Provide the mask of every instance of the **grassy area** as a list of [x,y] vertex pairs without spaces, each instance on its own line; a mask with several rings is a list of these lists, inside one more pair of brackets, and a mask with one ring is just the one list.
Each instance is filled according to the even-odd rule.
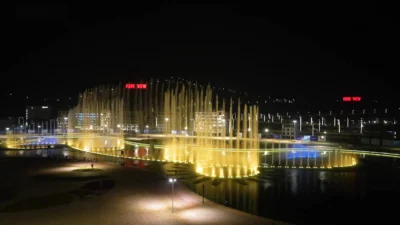
[[82,168],[80,169],[76,169],[72,171],[83,172],[100,172],[105,170],[94,168]]
[[61,194],[56,194],[52,195],[36,197],[24,199],[16,202],[7,206],[3,209],[2,208],[1,212],[16,212],[30,210],[46,208],[54,206],[68,204],[72,202],[74,198],[73,197],[73,196],[67,193],[59,193]]
[[98,175],[85,175],[87,174],[80,176],[69,175],[71,176],[63,175],[54,175],[51,174],[47,175],[38,175],[33,178],[37,181],[43,181],[47,182],[56,181],[86,181],[98,179],[102,179],[107,177],[108,176]]
[[0,187],[0,203],[3,202],[11,200],[16,197],[16,196],[18,192],[18,188],[11,186],[7,186],[3,187]]

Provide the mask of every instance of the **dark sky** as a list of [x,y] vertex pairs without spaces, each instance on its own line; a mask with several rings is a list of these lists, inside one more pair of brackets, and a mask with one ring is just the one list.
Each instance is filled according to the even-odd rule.
[[0,7],[2,37],[0,54],[1,98],[8,105],[1,111],[0,115],[12,115],[20,112],[26,104],[39,104],[45,101],[63,106],[67,103],[74,104],[78,92],[100,83],[113,83],[130,80],[134,82],[150,76],[164,77],[173,76],[197,80],[264,96],[294,96],[300,99],[313,99],[318,102],[344,95],[360,95],[369,98],[392,98],[396,89],[395,82],[397,70],[394,65],[398,61],[399,37],[394,19],[394,6],[373,2],[367,4],[345,5],[334,2],[315,4],[294,3],[252,4],[215,4],[205,5],[183,4],[175,2],[143,5],[78,4],[58,5],[4,5]]

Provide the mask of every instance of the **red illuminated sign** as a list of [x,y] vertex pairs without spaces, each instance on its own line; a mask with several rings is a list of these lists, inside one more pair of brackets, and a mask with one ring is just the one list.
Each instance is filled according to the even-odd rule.
[[351,97],[343,97],[343,101],[346,102],[347,102],[351,101]]
[[129,83],[125,85],[125,88],[128,89],[147,89],[147,84],[133,84]]
[[351,102],[351,101],[355,102],[359,102],[361,101],[361,97],[357,96],[352,96],[354,97],[345,96],[347,97],[343,97],[343,101],[346,102]]

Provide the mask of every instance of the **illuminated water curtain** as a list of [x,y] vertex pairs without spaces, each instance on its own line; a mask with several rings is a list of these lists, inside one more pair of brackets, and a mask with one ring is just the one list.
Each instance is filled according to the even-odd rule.
[[[217,95],[213,95],[212,89],[209,86],[205,89],[183,85],[177,87],[173,90],[166,91],[164,112],[165,118],[164,128],[165,140],[164,158],[168,161],[190,163],[194,163],[196,168],[196,172],[206,176],[221,178],[237,178],[250,176],[258,174],[259,157],[258,150],[258,106],[253,106],[241,105],[239,99],[237,102],[237,111],[238,119],[234,119],[233,115],[234,103],[231,98],[228,108],[223,98],[221,102]],[[235,121],[236,123],[236,134],[234,131]]]
[[[70,110],[68,118],[68,144],[76,149],[113,155],[124,148],[123,131],[139,133],[152,133],[165,134],[162,138],[164,146],[161,160],[188,163],[194,163],[198,173],[208,176],[222,178],[237,178],[251,176],[258,173],[259,159],[258,107],[241,104],[240,99],[235,101],[231,98],[228,103],[213,92],[210,86],[205,87],[188,81],[176,82],[161,82],[152,80],[148,83],[130,84],[111,86],[102,86],[87,90],[79,96],[79,101],[76,107]],[[81,137],[76,138],[77,132]]]
[[[123,123],[125,110],[124,103],[124,89],[119,86],[115,87],[109,86],[100,86],[100,87],[89,89],[79,96],[79,100],[77,106],[69,111],[68,120],[68,144],[73,147],[84,151],[101,152],[99,151],[105,152],[118,150],[123,148],[123,133],[120,128]],[[76,134],[80,134],[80,136],[76,138]]]

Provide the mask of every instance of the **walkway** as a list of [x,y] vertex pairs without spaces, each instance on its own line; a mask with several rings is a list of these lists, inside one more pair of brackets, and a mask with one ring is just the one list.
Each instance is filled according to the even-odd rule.
[[[171,185],[165,178],[148,171],[120,166],[107,163],[96,163],[94,167],[104,169],[116,182],[116,187],[104,195],[86,200],[77,200],[70,204],[43,209],[12,213],[0,213],[0,225],[41,225],[45,224],[54,225],[129,225],[138,224],[142,225],[149,224],[228,224],[232,225],[239,224],[273,224],[278,225],[286,223],[271,220],[255,216],[207,201],[203,205],[201,197],[193,193],[178,183],[175,187],[175,211],[171,214]],[[89,166],[89,163],[77,162],[73,163],[67,162],[48,168],[41,169],[37,173],[67,173],[76,167]],[[37,188],[30,192],[24,192],[24,194],[43,195],[49,193],[43,189],[43,184],[39,184],[42,188]],[[54,187],[53,192],[74,188],[72,186],[51,183]],[[29,181],[33,187],[37,181]],[[77,189],[83,183],[75,183]]]

